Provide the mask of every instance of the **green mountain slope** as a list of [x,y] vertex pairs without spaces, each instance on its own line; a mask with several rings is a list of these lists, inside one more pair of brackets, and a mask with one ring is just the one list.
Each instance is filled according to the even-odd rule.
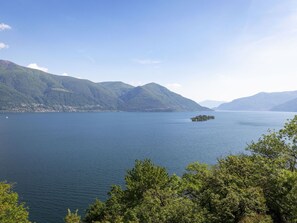
[[14,104],[0,103],[1,110],[26,111],[46,110],[51,111],[70,111],[78,109],[83,110],[95,109],[102,110],[114,110],[117,106],[117,98],[108,90],[90,81],[77,79],[76,78],[53,75],[37,70],[22,67],[7,61],[0,61],[0,91],[5,92],[9,89],[10,93],[6,100],[9,101],[15,101],[15,97],[22,98],[22,100],[17,100]]
[[107,89],[108,89],[113,92],[117,97],[121,96],[126,93],[130,90],[134,88],[134,87],[125,83],[119,81],[116,81],[112,82],[101,82],[96,85],[102,86]]
[[269,111],[273,109],[275,107],[279,105],[287,102],[296,98],[297,98],[297,91],[288,91],[286,92],[262,93],[259,93],[253,96],[236,99],[231,102],[220,105],[217,109],[218,110],[232,110],[251,111]]
[[132,89],[125,94],[120,97],[123,103],[120,105],[121,110],[128,111],[136,111],[139,109],[143,111],[193,111],[210,110],[207,108],[203,107],[199,105],[195,102],[189,99],[187,99],[177,94],[170,91],[164,87],[160,85],[154,83],[150,83],[143,86],[136,87]]
[[125,94],[120,97],[123,102],[122,107],[121,105],[121,110],[130,111],[137,111],[139,108],[143,111],[189,111],[210,110],[206,108],[199,105],[195,102],[189,99],[187,99],[177,94],[170,91],[164,87],[160,85],[154,83],[150,83],[143,86],[140,86],[132,89]]
[[[0,111],[20,111],[18,112],[32,111],[124,111],[197,111],[206,109],[194,102],[170,91],[159,85],[151,84],[140,87],[136,87],[120,82],[109,82],[95,83],[88,80],[84,80],[71,77],[60,76],[47,73],[41,71],[20,66],[8,61],[0,60]],[[144,92],[138,95],[139,90]]]

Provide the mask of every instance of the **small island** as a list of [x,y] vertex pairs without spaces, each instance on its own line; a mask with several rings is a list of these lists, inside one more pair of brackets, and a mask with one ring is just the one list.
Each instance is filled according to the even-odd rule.
[[198,122],[205,121],[213,119],[215,119],[215,117],[213,116],[203,115],[199,115],[191,118],[192,122]]

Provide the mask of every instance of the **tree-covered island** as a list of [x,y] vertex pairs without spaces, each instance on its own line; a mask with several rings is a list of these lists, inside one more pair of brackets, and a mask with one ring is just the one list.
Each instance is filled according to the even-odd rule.
[[205,115],[199,115],[191,118],[192,122],[198,122],[205,121],[213,119],[215,119],[215,116]]

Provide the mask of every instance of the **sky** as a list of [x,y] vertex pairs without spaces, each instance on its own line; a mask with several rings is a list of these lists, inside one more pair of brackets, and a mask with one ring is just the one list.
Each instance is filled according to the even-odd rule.
[[0,59],[8,60],[21,65],[59,75],[68,75],[97,82],[108,81],[121,81],[136,86],[152,82],[161,84],[173,91],[199,102],[207,99],[225,101],[230,101],[236,98],[252,95],[261,92],[268,92],[297,90],[297,0],[83,0],[0,0]]

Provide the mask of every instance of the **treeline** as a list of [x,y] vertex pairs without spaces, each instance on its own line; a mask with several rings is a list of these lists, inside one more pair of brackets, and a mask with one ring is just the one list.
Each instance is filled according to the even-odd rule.
[[[271,131],[261,137],[257,142],[253,142],[247,147],[248,153],[239,155],[231,155],[218,161],[216,165],[210,166],[196,162],[189,165],[183,176],[169,175],[165,168],[153,164],[150,160],[136,161],[134,168],[128,171],[125,177],[125,187],[113,186],[108,194],[108,199],[104,202],[97,200],[88,207],[83,218],[76,213],[69,211],[65,218],[65,223],[118,223],[122,222],[127,223],[233,223],[297,223],[297,116],[286,124],[284,128],[277,132]],[[4,218],[0,212],[0,221]],[[28,217],[23,214],[24,218]]]
[[215,119],[215,116],[203,115],[200,115],[193,117],[190,119],[194,122],[198,122],[205,121],[213,119]]

